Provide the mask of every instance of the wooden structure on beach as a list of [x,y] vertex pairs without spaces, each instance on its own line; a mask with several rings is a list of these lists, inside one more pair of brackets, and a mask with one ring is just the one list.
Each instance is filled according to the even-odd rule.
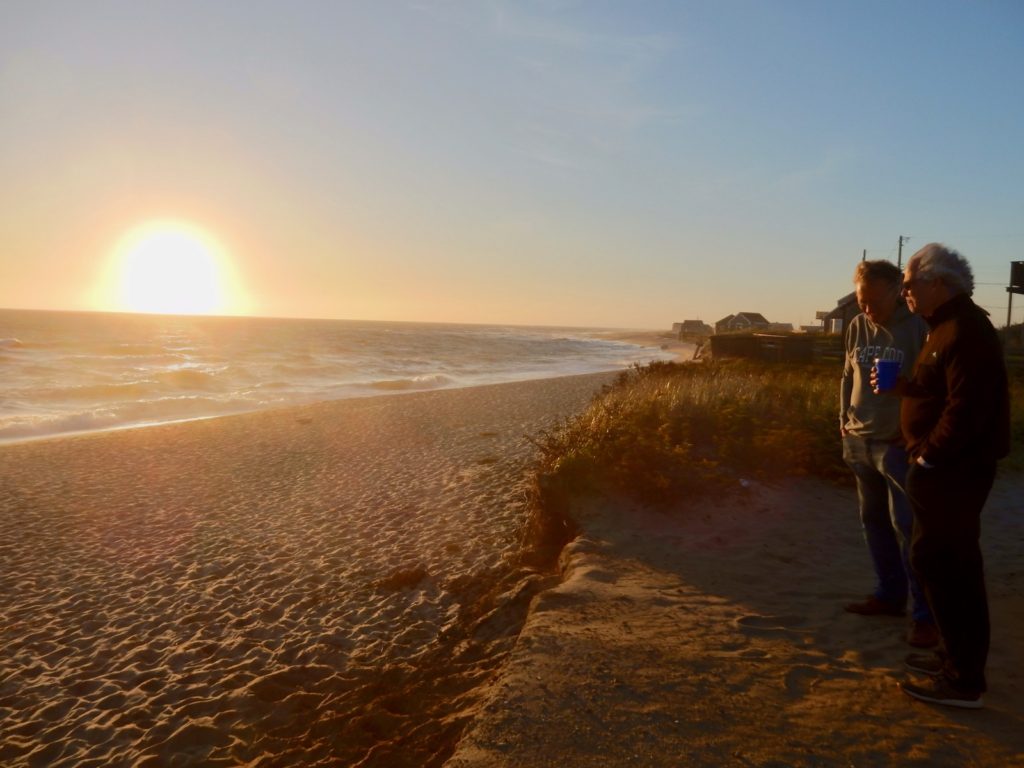
[[765,360],[775,362],[809,362],[815,358],[815,338],[806,334],[760,333],[734,333],[732,334],[716,334],[710,338],[711,356],[716,359],[727,358],[747,358]]

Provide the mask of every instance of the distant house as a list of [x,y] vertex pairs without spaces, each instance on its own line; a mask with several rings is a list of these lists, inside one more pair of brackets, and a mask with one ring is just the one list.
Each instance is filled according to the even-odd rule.
[[686,320],[681,323],[673,323],[673,332],[680,338],[708,337],[715,331],[712,327],[700,320]]
[[843,333],[850,323],[861,312],[854,293],[849,293],[838,300],[835,308],[829,311],[820,311],[816,313],[816,319],[822,321],[823,328],[826,333]]
[[715,333],[717,334],[756,330],[769,328],[771,324],[764,316],[759,313],[751,312],[740,312],[740,313],[728,315],[715,323]]

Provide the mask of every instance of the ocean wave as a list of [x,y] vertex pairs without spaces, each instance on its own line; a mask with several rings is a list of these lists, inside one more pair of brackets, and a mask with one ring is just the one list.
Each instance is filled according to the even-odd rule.
[[295,384],[289,381],[273,380],[271,381],[260,381],[253,384],[251,389],[256,390],[289,390],[294,388]]
[[0,421],[0,442],[47,437],[83,432],[106,430],[225,415],[258,409],[258,404],[241,400],[224,400],[200,397],[174,397],[152,400],[122,403],[106,408],[100,408],[61,413],[40,414],[11,418]]
[[34,390],[33,397],[42,402],[91,402],[103,405],[132,400],[143,400],[165,396],[169,394],[201,393],[213,393],[225,391],[215,374],[191,369],[152,372],[147,378],[130,381],[96,383],[64,387],[42,388]]
[[131,424],[184,419],[233,413],[255,409],[258,404],[239,398],[224,399],[212,397],[182,396],[120,404],[116,410],[117,416],[123,421]]
[[131,398],[139,398],[154,394],[155,390],[153,383],[144,381],[135,382],[96,384],[36,390],[34,398],[42,402],[101,402],[118,401]]
[[24,377],[41,376],[46,376],[51,377],[55,374],[61,373],[64,369],[58,364],[49,365],[47,364],[21,364],[18,369],[19,374]]
[[109,412],[89,411],[55,416],[42,416],[13,420],[9,420],[4,424],[0,424],[0,441],[16,440],[51,436],[61,434],[109,429],[119,425],[117,415]]
[[97,349],[98,354],[112,355],[122,357],[159,356],[178,353],[180,350],[172,350],[160,344],[132,343],[116,343],[102,346]]
[[271,366],[270,370],[274,373],[291,379],[311,377],[325,377],[350,371],[351,368],[312,362],[307,364],[277,363]]
[[194,321],[176,318],[18,312],[13,312],[0,340],[0,398],[8,407],[0,416],[0,429],[10,425],[11,404],[19,402],[18,419],[33,411],[41,417],[67,419],[69,425],[39,426],[40,431],[100,429],[138,419],[158,421],[229,411],[275,407],[294,403],[482,385],[616,369],[663,357],[663,352],[615,341],[577,337],[573,330],[345,321],[294,321],[253,318]]
[[450,386],[456,383],[453,379],[441,374],[430,374],[410,378],[390,379],[371,382],[368,386],[374,389],[388,391],[400,391],[424,389],[435,389]]
[[220,390],[220,383],[216,374],[191,368],[182,368],[156,373],[152,378],[160,385],[174,389],[207,391]]

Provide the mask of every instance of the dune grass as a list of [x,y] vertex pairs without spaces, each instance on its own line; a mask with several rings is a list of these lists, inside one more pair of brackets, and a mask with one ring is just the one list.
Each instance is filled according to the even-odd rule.
[[[838,405],[841,368],[835,361],[784,365],[742,360],[724,360],[699,363],[656,363],[628,371],[596,397],[584,413],[537,440],[540,451],[538,475],[541,492],[576,495],[600,489],[623,492],[643,502],[657,504],[727,492],[742,487],[744,479],[773,480],[789,476],[812,475],[852,485],[852,476],[842,460],[838,426]],[[1011,371],[1015,452],[1006,463],[1017,469],[1024,468],[1024,369]]]

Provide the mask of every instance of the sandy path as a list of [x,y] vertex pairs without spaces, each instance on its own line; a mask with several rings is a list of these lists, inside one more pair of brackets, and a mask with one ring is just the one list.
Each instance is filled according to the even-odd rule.
[[329,403],[195,422],[4,446],[0,459],[0,765],[138,765],[431,765],[443,757],[467,720],[478,689],[510,648],[530,594],[513,592],[496,600],[507,609],[480,623],[480,599],[499,578],[507,578],[525,508],[524,485],[533,450],[526,438],[581,408],[608,374]]
[[521,638],[475,725],[449,764],[449,768],[570,766],[1024,766],[1024,587],[1020,564],[1024,545],[1024,477],[1000,477],[983,521],[993,628],[986,710],[947,710],[912,701],[897,689],[905,646],[903,618],[862,618],[844,613],[840,605],[869,591],[871,574],[856,518],[854,492],[803,479],[772,488],[757,486],[738,500],[655,514],[616,500],[597,500],[577,509],[583,535],[564,552],[565,582],[538,596]]

